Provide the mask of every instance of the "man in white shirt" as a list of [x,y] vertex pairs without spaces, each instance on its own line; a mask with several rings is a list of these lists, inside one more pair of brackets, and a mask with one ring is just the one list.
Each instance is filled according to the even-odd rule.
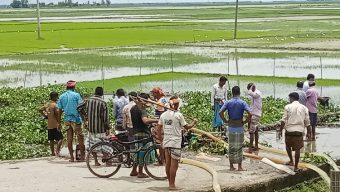
[[[259,136],[258,129],[260,118],[262,115],[262,96],[261,92],[257,89],[254,83],[250,83],[247,86],[248,93],[247,91],[248,96],[250,96],[251,100],[251,107],[250,105],[251,111],[251,115],[252,115],[250,124],[249,122],[248,124],[248,128],[250,136],[250,140],[248,152],[251,153],[252,153],[253,149],[258,150],[258,144]],[[253,146],[254,142],[255,139],[255,146]]]
[[221,131],[221,128],[223,124],[223,121],[219,115],[219,112],[224,103],[227,98],[227,88],[226,86],[227,78],[223,76],[221,76],[219,80],[219,83],[214,84],[213,87],[211,95],[211,105],[213,112],[214,110],[213,125],[214,129],[218,128],[218,131]]
[[305,93],[307,91],[309,87],[309,83],[315,81],[315,77],[314,74],[308,74],[306,80],[303,85],[303,89],[302,89]]
[[179,97],[175,96],[170,99],[170,107],[177,111],[168,110],[163,113],[160,117],[158,124],[158,129],[163,129],[164,135],[163,143],[163,147],[165,151],[166,172],[169,183],[169,190],[176,190],[175,179],[179,161],[181,156],[182,131],[182,128],[189,129],[195,125],[197,121],[196,119],[188,125],[185,120],[183,115],[178,111],[179,105]]
[[[307,137],[310,138],[311,129],[308,111],[307,107],[299,103],[299,96],[297,92],[293,92],[289,94],[290,104],[286,105],[285,108],[283,117],[281,121],[280,130],[280,134],[282,137],[282,130],[285,129],[285,136],[286,150],[289,157],[290,161],[285,164],[289,165],[294,166],[294,171],[299,171],[298,166],[300,155],[300,149],[304,146],[303,139],[304,131],[307,126]],[[295,151],[295,160],[293,163],[292,151]]]
[[131,114],[130,111],[132,107],[136,105],[136,104],[133,99],[133,97],[137,98],[137,93],[135,92],[131,92],[127,95],[131,96],[129,98],[129,103],[123,107],[123,129],[127,130],[128,139],[129,141],[133,141],[133,126],[131,118]]

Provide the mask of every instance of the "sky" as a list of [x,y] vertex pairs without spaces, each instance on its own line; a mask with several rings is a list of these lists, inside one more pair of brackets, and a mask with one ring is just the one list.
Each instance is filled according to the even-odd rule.
[[[235,0],[111,0],[112,3],[166,3],[189,2],[231,2]],[[11,0],[0,0],[0,5],[6,5],[11,3],[13,1]],[[56,3],[64,0],[40,0],[40,2],[44,2],[47,3],[51,2]],[[73,2],[77,2],[81,3],[89,1],[87,0],[73,0]],[[29,0],[29,3],[36,3],[36,0]],[[88,0],[91,2],[95,1],[100,2],[102,1],[100,0]],[[271,0],[261,0],[264,2],[269,1],[273,1]],[[250,1],[248,0],[239,0],[242,1]],[[278,1],[285,1],[283,0],[275,0]],[[260,0],[256,0],[254,1],[258,1]]]

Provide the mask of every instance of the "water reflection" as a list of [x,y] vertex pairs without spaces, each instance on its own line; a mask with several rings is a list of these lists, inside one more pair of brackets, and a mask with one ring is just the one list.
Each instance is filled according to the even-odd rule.
[[[340,157],[340,149],[339,151],[340,144],[338,141],[338,137],[340,134],[340,129],[338,128],[317,127],[316,132],[316,136],[317,138],[315,142],[305,142],[304,144],[304,148],[302,152],[311,152],[330,153],[330,154],[333,158]],[[278,141],[276,141],[276,133],[277,132],[273,131],[271,132],[267,132],[261,133],[260,138],[260,142],[264,142],[265,141],[271,144],[272,146],[273,147],[278,149],[285,150],[284,138]]]

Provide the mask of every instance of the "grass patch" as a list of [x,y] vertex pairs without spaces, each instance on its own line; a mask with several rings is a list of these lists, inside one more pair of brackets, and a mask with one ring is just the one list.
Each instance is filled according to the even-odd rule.
[[136,76],[130,76],[117,78],[109,79],[104,80],[104,82],[101,80],[93,81],[89,81],[79,82],[78,84],[82,87],[93,89],[98,86],[103,86],[104,83],[105,92],[107,93],[111,93],[119,88],[129,89],[134,87],[141,83],[151,81],[162,81],[177,80],[181,79],[183,80],[191,78],[210,77],[213,75],[209,74],[204,74],[182,73],[174,73],[168,72],[166,73],[161,73],[148,75]]

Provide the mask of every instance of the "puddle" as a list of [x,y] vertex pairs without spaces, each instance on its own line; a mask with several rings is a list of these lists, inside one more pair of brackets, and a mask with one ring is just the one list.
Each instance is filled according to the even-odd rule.
[[[316,131],[316,136],[317,138],[315,142],[305,142],[304,145],[304,152],[310,152],[329,153],[334,159],[335,157],[339,158],[340,156],[340,149],[339,151],[340,143],[337,141],[339,140],[338,136],[340,135],[340,128],[332,128],[322,127],[318,128],[317,126]],[[260,142],[266,141],[267,142],[271,144],[273,148],[282,149],[280,150],[285,150],[284,140],[276,140],[276,132],[265,132],[260,134]]]

